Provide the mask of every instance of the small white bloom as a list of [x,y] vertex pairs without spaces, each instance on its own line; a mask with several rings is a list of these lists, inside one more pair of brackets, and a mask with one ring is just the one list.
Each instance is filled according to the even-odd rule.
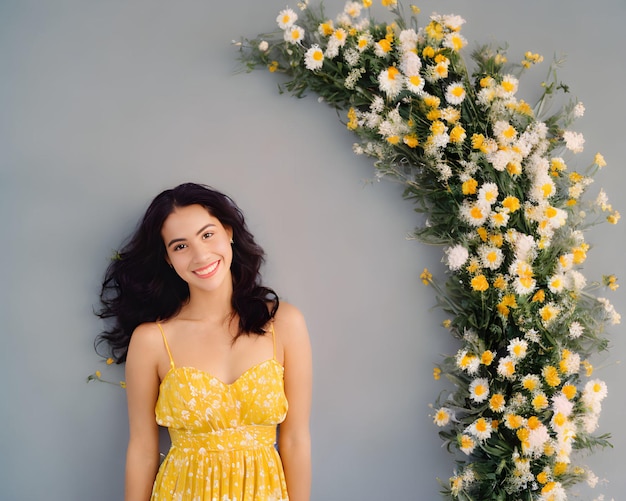
[[284,35],[284,40],[289,43],[294,44],[298,44],[303,40],[304,36],[304,29],[296,25],[291,25],[285,30]]
[[258,50],[261,52],[265,52],[268,50],[269,46],[268,42],[264,40],[260,42],[258,46]]
[[569,329],[569,337],[573,339],[579,338],[583,333],[584,332],[584,328],[579,322],[575,321],[570,324]]
[[441,408],[437,410],[433,418],[435,424],[440,427],[446,426],[454,417],[453,412],[449,409],[445,407],[441,407]]
[[585,108],[582,102],[578,101],[580,102],[577,102],[573,110],[573,113],[576,118],[579,118],[583,116],[585,111]]
[[578,153],[582,152],[584,148],[583,146],[585,141],[584,137],[581,133],[577,133],[572,131],[565,131],[563,134],[563,138],[566,144],[566,148],[574,153]]
[[460,269],[467,261],[469,256],[469,252],[466,247],[460,244],[456,245],[445,250],[447,264],[451,271],[455,271]]
[[460,105],[466,97],[466,92],[462,82],[457,82],[449,85],[446,90],[445,95],[446,100],[449,104],[454,105]]
[[319,69],[323,66],[324,58],[324,54],[319,45],[314,44],[306,51],[304,59],[306,68],[313,71]]
[[281,11],[277,17],[276,20],[280,28],[284,30],[291,27],[295,22],[298,18],[297,14],[291,9],[288,8]]
[[489,384],[487,378],[478,378],[473,380],[469,387],[470,398],[476,403],[480,403],[484,401],[488,398],[489,394]]
[[501,249],[497,247],[489,245],[481,245],[478,250],[478,254],[481,260],[481,264],[486,268],[492,270],[497,270],[501,265],[504,259],[504,255]]
[[507,349],[510,355],[513,359],[518,360],[522,359],[527,355],[528,344],[526,340],[518,338],[513,338],[509,343]]
[[351,17],[352,18],[356,18],[360,16],[362,7],[362,3],[353,1],[347,1],[344,7],[344,13]]
[[555,414],[561,413],[563,416],[568,417],[570,416],[572,412],[574,407],[574,403],[569,400],[564,394],[561,393],[556,395],[552,399],[552,408]]

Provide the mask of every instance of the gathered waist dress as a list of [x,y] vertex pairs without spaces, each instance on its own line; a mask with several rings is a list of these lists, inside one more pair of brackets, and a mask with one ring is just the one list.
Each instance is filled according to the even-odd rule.
[[158,323],[170,360],[170,368],[161,383],[155,411],[157,423],[168,428],[171,439],[171,447],[160,467],[153,488],[151,501],[287,501],[288,497],[282,463],[276,447],[276,426],[285,419],[288,405],[284,390],[283,367],[276,359],[276,345],[273,324],[271,330],[274,344],[273,357],[250,368],[231,384],[227,384],[205,371],[190,367],[176,367],[163,328]]

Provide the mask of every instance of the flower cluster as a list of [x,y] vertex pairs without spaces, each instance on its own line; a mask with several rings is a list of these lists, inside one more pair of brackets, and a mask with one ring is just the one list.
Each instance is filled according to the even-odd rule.
[[[432,417],[449,449],[457,456],[457,468],[443,489],[451,499],[508,499],[554,501],[566,499],[568,486],[585,479],[593,483],[594,473],[575,465],[574,450],[608,445],[607,436],[596,436],[602,401],[607,393],[606,383],[594,377],[591,356],[607,348],[605,325],[620,323],[620,317],[608,299],[593,294],[601,284],[589,284],[581,271],[590,247],[583,234],[590,225],[605,221],[614,224],[620,219],[603,190],[592,202],[584,198],[596,172],[607,164],[599,152],[581,173],[569,166],[574,156],[584,151],[584,137],[569,126],[586,111],[577,100],[564,103],[555,114],[545,114],[546,104],[568,93],[568,88],[557,80],[554,62],[533,106],[517,96],[521,74],[544,59],[528,51],[519,64],[510,64],[503,49],[484,45],[473,52],[470,70],[462,54],[468,42],[460,32],[465,20],[458,16],[433,14],[422,27],[418,22],[419,9],[413,6],[407,19],[396,0],[381,1],[395,17],[391,23],[376,23],[369,14],[371,0],[349,1],[334,20],[302,3],[300,15],[288,8],[278,14],[276,32],[241,43],[241,60],[251,69],[262,66],[291,78],[282,86],[298,97],[310,90],[344,113],[346,126],[359,137],[353,151],[374,158],[378,178],[390,177],[405,184],[405,195],[427,219],[414,232],[421,241],[443,245],[448,278],[440,285],[426,269],[420,279],[436,288],[439,305],[452,316],[444,324],[461,343],[457,353],[444,359],[434,370],[435,380],[444,375],[455,384],[439,398]],[[603,277],[603,285],[613,290],[618,286],[614,275]]]

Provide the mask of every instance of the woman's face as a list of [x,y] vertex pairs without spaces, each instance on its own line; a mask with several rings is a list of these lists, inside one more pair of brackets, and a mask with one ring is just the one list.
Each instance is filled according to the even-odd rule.
[[232,249],[231,245],[232,229],[224,226],[204,207],[199,204],[176,208],[166,219],[162,227],[161,233],[166,249],[167,254],[166,259],[176,272],[191,288],[195,287],[204,290],[217,290],[226,280],[231,281],[230,267],[232,260]]

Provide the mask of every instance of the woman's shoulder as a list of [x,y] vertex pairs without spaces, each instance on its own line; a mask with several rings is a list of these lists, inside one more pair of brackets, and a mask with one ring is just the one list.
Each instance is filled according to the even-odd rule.
[[146,322],[137,326],[132,333],[130,343],[131,347],[139,348],[143,351],[152,349],[156,349],[163,344],[163,339],[160,326],[157,322]]
[[298,308],[292,304],[284,301],[281,301],[277,310],[274,318],[276,322],[286,323],[297,322],[304,322],[304,316]]
[[308,336],[305,318],[301,311],[295,306],[287,302],[281,301],[278,309],[274,317],[274,326],[276,334],[285,342],[289,339],[296,339]]

